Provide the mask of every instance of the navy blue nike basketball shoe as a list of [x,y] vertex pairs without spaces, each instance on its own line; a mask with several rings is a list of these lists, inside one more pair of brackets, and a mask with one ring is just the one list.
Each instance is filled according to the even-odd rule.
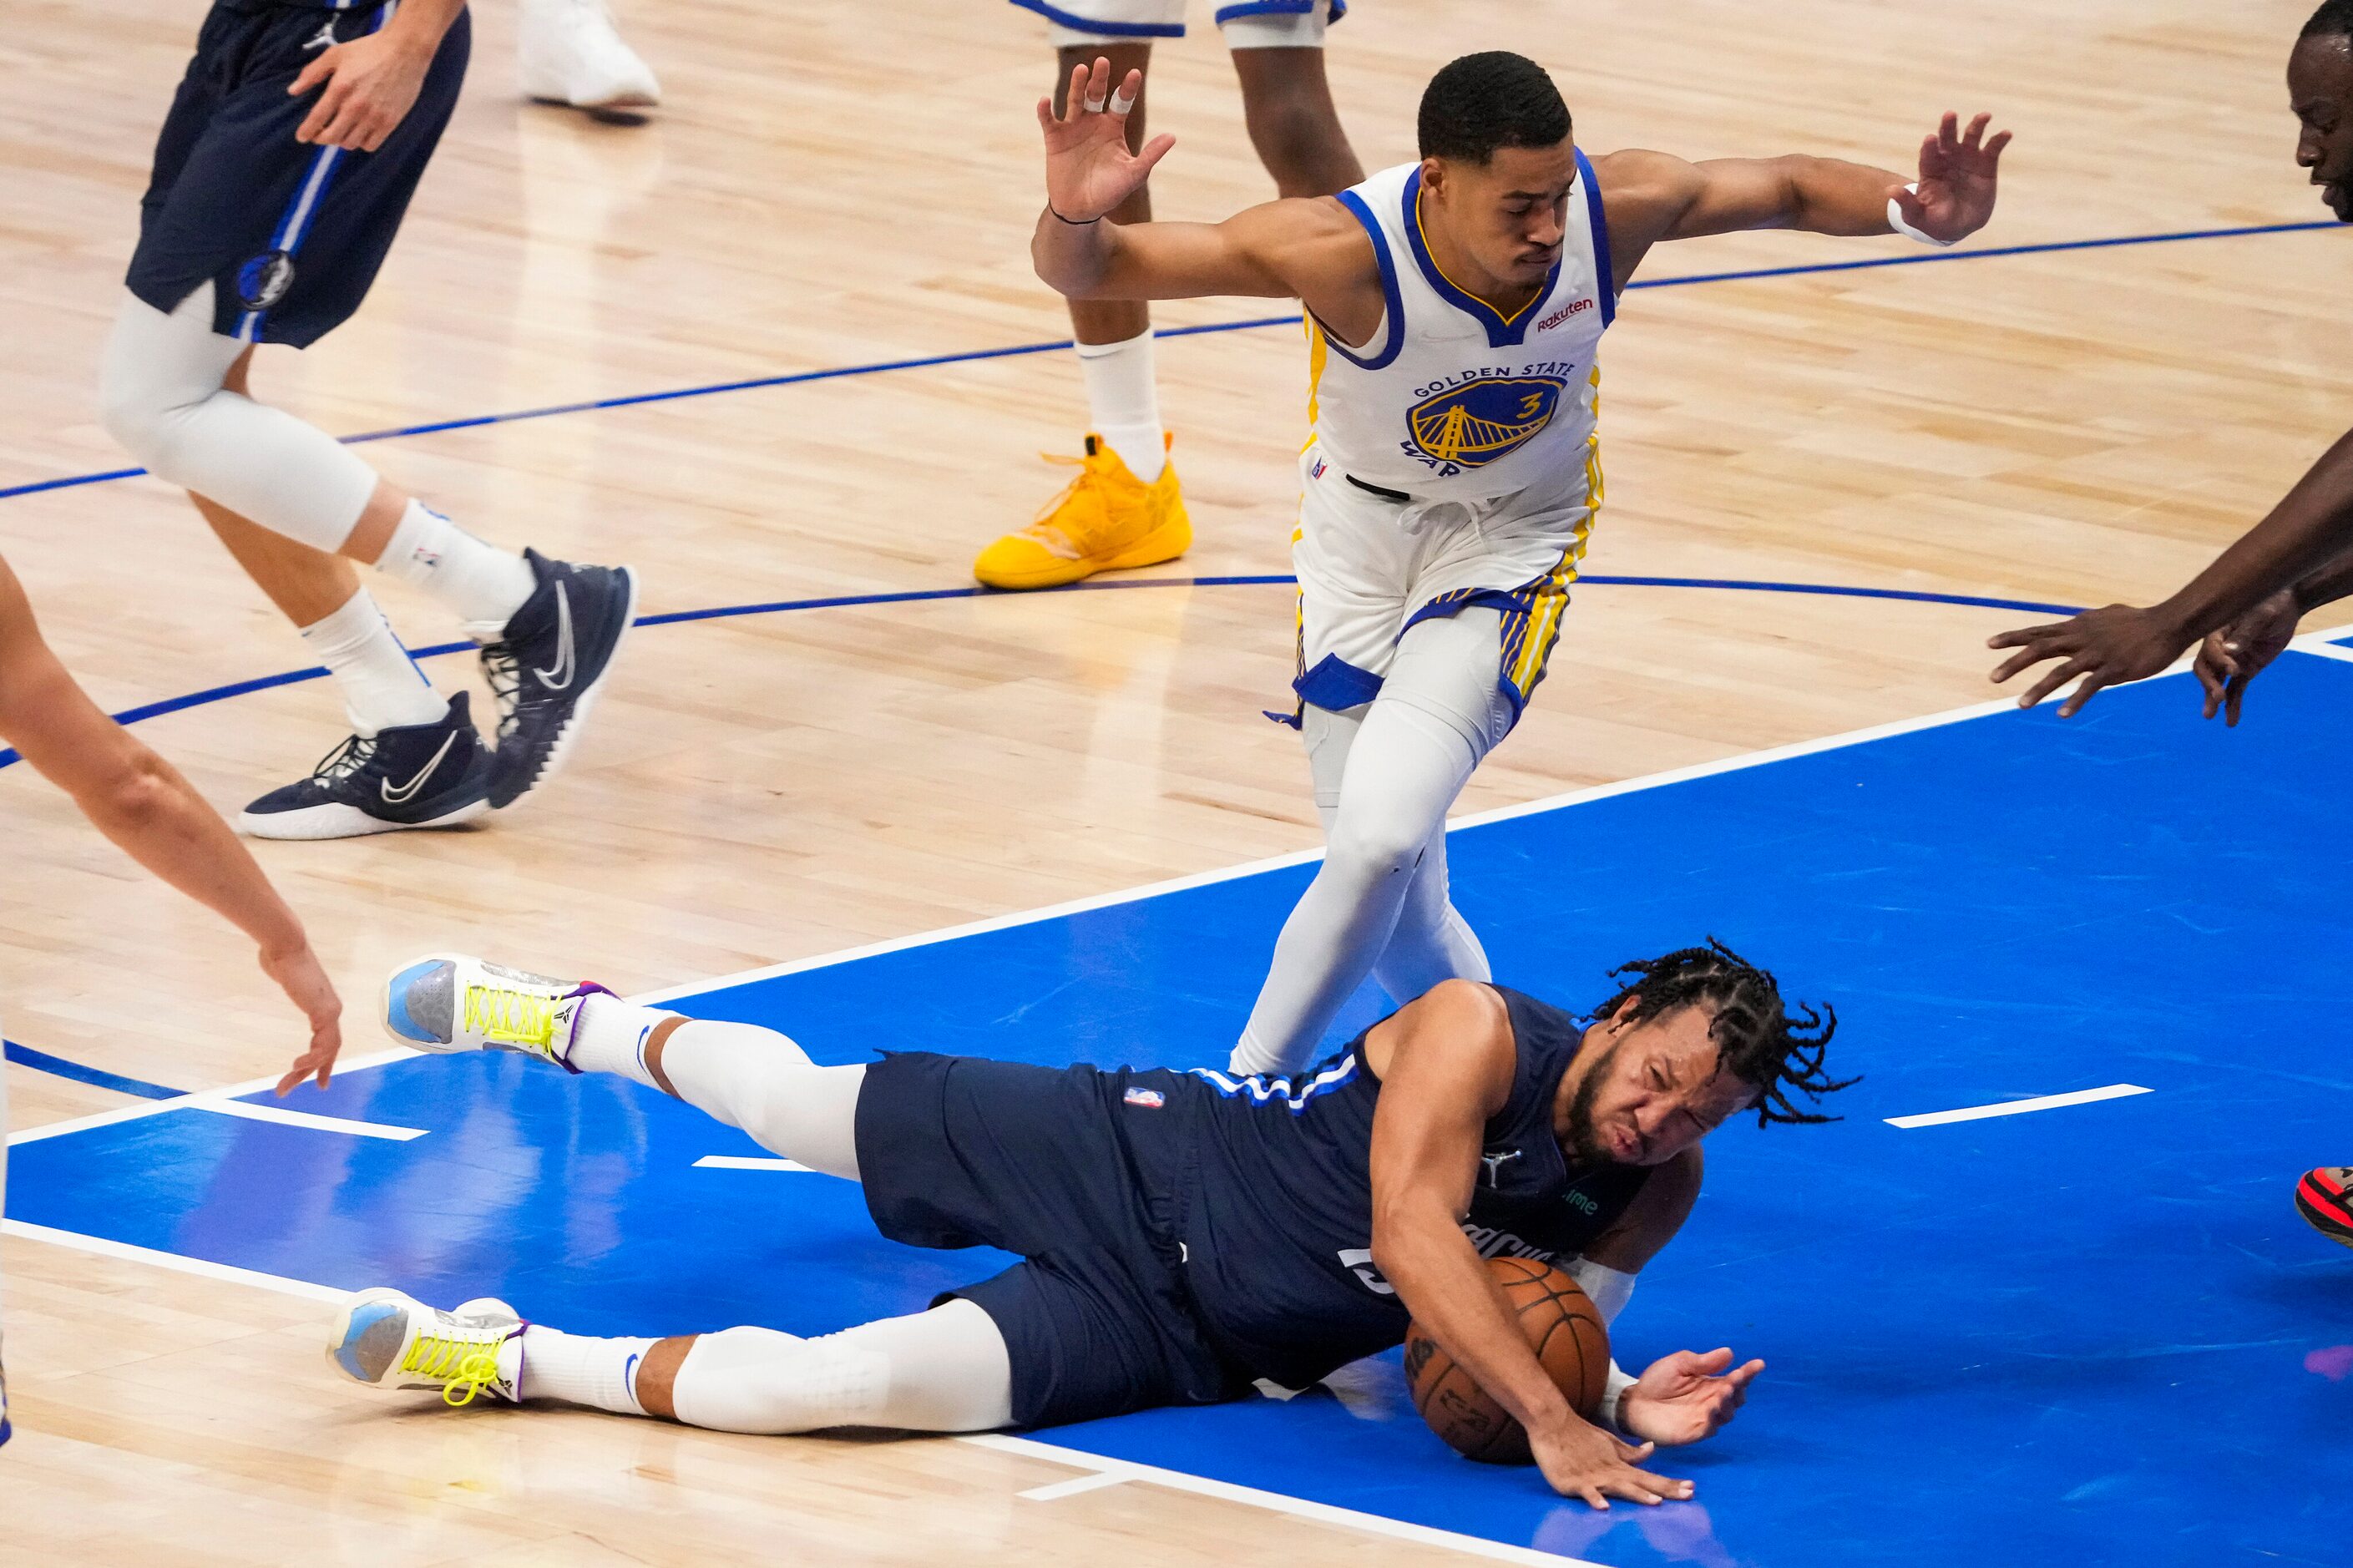
[[426,724],[385,728],[372,737],[352,735],[322,761],[310,777],[271,792],[250,804],[237,820],[239,830],[251,837],[272,839],[318,840],[460,824],[487,812],[494,760],[470,719],[469,693],[459,692],[440,719]]
[[630,569],[568,563],[526,550],[524,555],[537,580],[535,590],[481,653],[482,669],[501,710],[489,800],[494,809],[510,806],[554,773],[568,755],[633,620],[638,585]]

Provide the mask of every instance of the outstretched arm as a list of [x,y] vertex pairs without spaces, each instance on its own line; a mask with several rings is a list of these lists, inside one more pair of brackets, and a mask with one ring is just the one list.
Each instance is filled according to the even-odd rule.
[[1126,117],[1142,87],[1143,72],[1133,69],[1114,89],[1106,59],[1099,58],[1092,68],[1074,68],[1062,115],[1044,98],[1036,108],[1046,147],[1047,204],[1033,232],[1032,261],[1040,279],[1071,299],[1155,300],[1225,295],[1272,298],[1303,297],[1329,309],[1332,291],[1317,273],[1336,260],[1345,273],[1352,247],[1363,249],[1362,269],[1370,276],[1374,266],[1368,242],[1345,210],[1330,199],[1286,199],[1247,209],[1221,223],[1113,224],[1106,216],[1145,182],[1152,169],[1175,143],[1161,134],[1133,153],[1126,143]]
[[2159,674],[2197,640],[2216,634],[2198,662],[2209,718],[2223,704],[2234,724],[2246,684],[2286,644],[2295,616],[2353,592],[2353,433],[2347,434],[2317,462],[2271,513],[2172,596],[2152,607],[2111,605],[2061,622],[2005,632],[1989,639],[1989,647],[2021,649],[1994,670],[1992,680],[2001,683],[2037,664],[2057,660],[2021,698],[2021,707],[2031,707],[2072,679],[2082,679],[2058,711],[2072,718],[2100,689]]
[[1385,1059],[1371,1143],[1374,1262],[1415,1317],[1484,1391],[1524,1426],[1539,1467],[1555,1489],[1603,1509],[1611,1496],[1649,1503],[1691,1496],[1691,1485],[1635,1468],[1651,1447],[1625,1443],[1578,1417],[1523,1338],[1504,1297],[1460,1226],[1472,1195],[1486,1120],[1501,1109],[1510,1091],[1515,1056],[1508,1014],[1491,988],[1455,980],[1436,987],[1373,1031],[1366,1048]]
[[324,1085],[340,1047],[340,1003],[312,952],[301,923],[230,829],[171,765],[121,728],[89,699],[44,642],[21,585],[5,563],[0,561],[0,734],[44,777],[66,792],[93,825],[151,872],[223,916],[257,942],[262,967],[307,1016],[311,1032],[309,1047],[278,1085],[280,1095],[312,1075]]
[[1922,143],[1916,187],[1894,171],[1844,161],[1800,155],[1690,162],[1655,152],[1631,150],[1608,154],[1596,164],[1609,221],[1617,284],[1621,289],[1652,243],[1738,231],[1780,228],[1841,236],[1894,233],[1889,216],[1891,201],[1908,226],[1937,242],[1950,244],[1983,227],[1994,210],[2000,157],[2011,139],[2008,131],[1986,137],[1989,116],[1980,114],[1963,131],[1953,113]]

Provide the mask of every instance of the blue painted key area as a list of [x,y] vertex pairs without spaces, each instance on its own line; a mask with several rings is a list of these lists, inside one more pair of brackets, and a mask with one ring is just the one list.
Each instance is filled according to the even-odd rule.
[[[1599,1515],[1550,1496],[1535,1474],[1454,1459],[1406,1408],[1393,1355],[1345,1374],[1343,1390],[1041,1432],[1050,1442],[1612,1565],[2353,1563],[2353,1255],[2310,1232],[2291,1208],[2292,1180],[2308,1165],[2353,1161],[2353,663],[2291,655],[2263,679],[2238,731],[2200,722],[2186,677],[2106,694],[2079,721],[2005,713],[1573,805],[1457,833],[1453,886],[1504,981],[1572,1005],[1599,998],[1609,963],[1718,935],[1778,972],[1790,996],[1835,1002],[1842,1023],[1831,1065],[1867,1074],[1826,1128],[1733,1126],[1710,1142],[1707,1190],[1686,1232],[1646,1273],[1617,1337],[1621,1363],[1725,1343],[1769,1362],[1746,1412],[1714,1443],[1656,1462],[1698,1481],[1696,1502]],[[583,1331],[680,1332],[751,1321],[809,1334],[922,1306],[934,1291],[1001,1268],[997,1255],[923,1253],[876,1239],[851,1185],[818,1175],[694,1168],[702,1155],[757,1152],[739,1135],[635,1086],[491,1057],[406,1060],[287,1103],[429,1133],[400,1143],[179,1110],[17,1147],[12,1218],[343,1288],[391,1282],[439,1303],[498,1292],[532,1317]],[[1223,1062],[1284,914],[1313,868],[1291,868],[719,990],[679,1006],[783,1028],[824,1061],[905,1047],[1049,1061]],[[2126,1083],[2155,1092],[2089,1105],[1907,1131],[1882,1119]]]

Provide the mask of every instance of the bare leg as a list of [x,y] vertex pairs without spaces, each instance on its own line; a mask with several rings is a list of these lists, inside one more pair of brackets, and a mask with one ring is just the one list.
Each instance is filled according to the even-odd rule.
[[1283,197],[1327,196],[1362,182],[1365,174],[1339,119],[1330,90],[1323,48],[1238,48],[1231,54],[1243,96],[1247,127],[1255,149]]

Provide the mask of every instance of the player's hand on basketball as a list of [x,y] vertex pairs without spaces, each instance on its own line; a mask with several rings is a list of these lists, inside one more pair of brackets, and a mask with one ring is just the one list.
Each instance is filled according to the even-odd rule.
[[298,142],[372,153],[395,131],[417,100],[432,58],[432,51],[421,51],[402,34],[388,29],[328,47],[311,59],[288,89],[290,96],[302,96],[324,84],[325,88],[297,131]]
[[2069,620],[2001,633],[1989,639],[1989,647],[2021,649],[1994,670],[1990,679],[1998,685],[2039,663],[2058,660],[2019,700],[2021,708],[2031,708],[2070,680],[2083,678],[2058,711],[2063,719],[2073,716],[2101,689],[2160,674],[2189,647],[2192,637],[2155,610],[2118,605],[2080,613]]
[[1748,1386],[1766,1366],[1761,1359],[1733,1366],[1734,1353],[1728,1347],[1706,1352],[1678,1351],[1652,1363],[1620,1398],[1618,1423],[1630,1435],[1663,1446],[1682,1446],[1704,1440],[1730,1422],[1745,1400]]
[[1572,1417],[1558,1429],[1541,1434],[1530,1432],[1530,1447],[1545,1479],[1562,1495],[1580,1499],[1596,1509],[1607,1510],[1612,1497],[1650,1505],[1689,1499],[1694,1491],[1691,1481],[1663,1477],[1638,1468],[1654,1450],[1653,1443],[1631,1444],[1594,1425]]
[[311,1033],[307,1048],[278,1083],[276,1092],[280,1098],[309,1079],[324,1088],[328,1083],[341,1047],[341,1000],[308,942],[295,948],[277,950],[266,949],[260,954],[260,965],[306,1017]]
[[1154,138],[1137,153],[1130,150],[1127,136],[1127,117],[1143,88],[1143,71],[1133,68],[1113,89],[1108,58],[1099,57],[1091,67],[1074,67],[1066,95],[1064,114],[1056,116],[1050,99],[1041,99],[1036,109],[1046,143],[1048,202],[1055,215],[1081,225],[1109,214],[1145,183],[1152,169],[1175,143],[1166,133]]
[[2284,650],[2295,635],[2301,613],[2294,591],[2283,590],[2203,639],[2193,668],[2204,693],[2203,717],[2211,720],[2221,711],[2229,727],[2237,725],[2247,684]]
[[1945,113],[1938,132],[1923,141],[1916,193],[1898,186],[1889,192],[1910,225],[1937,240],[1952,243],[1977,231],[1989,220],[1995,207],[1999,158],[2012,138],[2009,131],[1985,136],[1990,115],[1979,113],[1962,132],[1956,113]]

